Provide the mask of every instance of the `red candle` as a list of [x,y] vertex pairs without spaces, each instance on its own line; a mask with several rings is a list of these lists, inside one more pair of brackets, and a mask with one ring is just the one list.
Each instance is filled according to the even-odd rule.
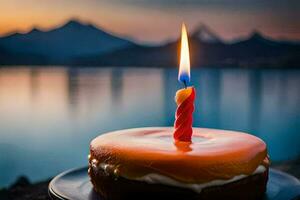
[[175,129],[174,134],[174,139],[177,141],[191,142],[192,132],[193,132],[192,127],[193,118],[192,116],[194,109],[195,90],[193,87],[189,87],[185,89],[178,90],[176,94],[175,100],[177,104],[176,116],[174,126]]
[[178,106],[176,112],[174,127],[174,134],[173,136],[176,141],[191,142],[192,136],[192,131],[193,133],[192,126],[193,118],[192,116],[194,109],[195,90],[194,87],[187,87],[190,81],[190,63],[189,52],[188,37],[185,25],[183,24],[182,26],[181,43],[180,64],[178,78],[179,81],[184,83],[185,88],[177,91],[176,93],[175,100]]

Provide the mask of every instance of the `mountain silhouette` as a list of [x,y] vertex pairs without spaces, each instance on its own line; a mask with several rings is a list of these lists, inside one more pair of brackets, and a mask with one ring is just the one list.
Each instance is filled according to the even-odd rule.
[[36,54],[22,53],[14,53],[1,46],[0,47],[0,65],[40,65],[47,64],[48,62],[48,58],[44,56]]
[[[16,33],[5,37],[0,38],[0,65],[63,65],[86,66],[144,66],[167,67],[174,67],[178,65],[179,52],[178,49],[180,40],[178,39],[163,45],[149,46],[138,44],[128,40],[108,33],[98,28],[91,24],[85,24],[76,20],[72,20],[61,26],[48,31],[44,31],[36,28],[25,34]],[[246,38],[231,42],[225,42],[215,33],[206,26],[202,24],[190,35],[190,49],[191,65],[195,67],[205,66],[212,67],[300,67],[300,44],[296,42],[275,40],[255,31]]]
[[[292,67],[300,67],[300,45],[283,43],[279,41],[275,41],[268,38],[257,32],[253,33],[246,39],[232,43],[225,43],[215,38],[214,40],[205,40],[195,32],[190,38],[190,49],[191,65],[195,67],[205,66],[210,67]],[[101,56],[96,55],[77,59],[73,64],[78,65],[88,64],[98,66],[116,66],[120,65],[127,66],[146,66],[173,67],[178,65],[178,53],[179,39],[175,41],[161,46],[149,47],[137,45],[107,53],[100,57]]]
[[48,31],[43,31],[35,28],[25,34],[16,33],[5,37],[0,38],[0,46],[15,54],[30,54],[46,56],[51,60],[55,61],[59,60],[64,61],[76,56],[92,54],[100,54],[129,46],[134,44],[133,42],[113,35],[101,30],[90,24],[84,24],[76,20],[72,20],[63,25]]
[[191,36],[192,37],[197,38],[201,41],[203,42],[214,43],[223,43],[222,39],[207,26],[203,24],[200,24],[194,31]]

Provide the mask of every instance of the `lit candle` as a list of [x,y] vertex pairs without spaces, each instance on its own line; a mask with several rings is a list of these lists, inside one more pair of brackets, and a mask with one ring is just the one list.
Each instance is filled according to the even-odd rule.
[[184,84],[185,88],[181,89],[176,92],[175,100],[177,105],[174,127],[175,128],[173,138],[174,136],[175,141],[191,142],[192,134],[193,130],[192,129],[192,123],[193,119],[192,116],[194,109],[195,90],[194,87],[187,87],[190,82],[190,63],[189,50],[188,37],[185,25],[183,23],[182,27],[181,38],[180,64],[179,69],[178,80]]

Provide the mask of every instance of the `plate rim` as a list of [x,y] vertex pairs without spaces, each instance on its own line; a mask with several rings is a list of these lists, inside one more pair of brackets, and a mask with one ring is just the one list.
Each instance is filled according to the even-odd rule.
[[[83,166],[85,167],[72,168],[62,172],[56,176],[49,182],[48,189],[48,193],[51,199],[56,200],[71,200],[65,196],[61,194],[59,194],[53,189],[53,185],[57,180],[66,175],[70,173],[80,171],[87,170],[88,168],[88,166]],[[300,180],[294,176],[288,173],[270,167],[269,170],[270,171],[274,172],[277,174],[288,177],[289,179],[293,184],[292,186],[299,186],[300,188]],[[298,198],[297,196],[296,198]]]
[[77,167],[71,168],[67,170],[62,172],[57,175],[49,182],[48,187],[48,193],[50,197],[50,198],[60,200],[69,200],[69,199],[61,195],[56,193],[53,189],[53,187],[52,187],[55,181],[64,176],[67,174],[72,173],[70,172],[80,171],[84,169],[86,169],[89,167],[85,166],[83,167]]

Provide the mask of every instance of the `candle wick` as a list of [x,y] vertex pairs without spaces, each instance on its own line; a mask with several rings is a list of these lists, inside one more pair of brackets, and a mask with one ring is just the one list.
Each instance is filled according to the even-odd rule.
[[186,90],[187,87],[187,84],[185,79],[183,82]]

